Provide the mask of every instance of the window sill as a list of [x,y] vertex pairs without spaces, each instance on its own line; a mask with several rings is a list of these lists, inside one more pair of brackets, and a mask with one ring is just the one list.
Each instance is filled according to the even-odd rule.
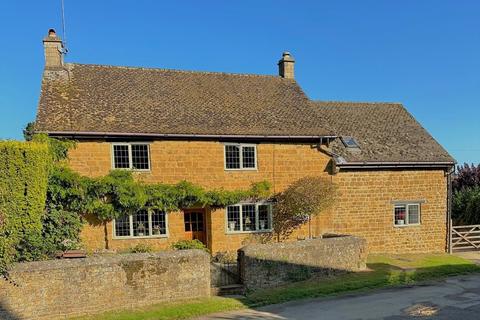
[[266,230],[248,231],[226,231],[225,235],[226,234],[228,235],[245,234],[249,234],[266,233],[270,233],[274,230],[268,229]]
[[127,240],[146,239],[163,239],[168,238],[168,235],[155,235],[153,236],[125,236],[121,237],[115,236],[112,237],[113,240]]
[[139,169],[123,168],[116,168],[112,167],[112,170],[117,170],[128,171],[135,172],[150,173],[151,171],[151,169]]
[[224,170],[228,172],[232,172],[245,171],[258,171],[258,169],[257,168],[253,168],[237,169],[229,169],[225,168]]
[[402,225],[394,225],[395,228],[399,228],[414,227],[419,227],[422,225],[420,224],[406,224]]

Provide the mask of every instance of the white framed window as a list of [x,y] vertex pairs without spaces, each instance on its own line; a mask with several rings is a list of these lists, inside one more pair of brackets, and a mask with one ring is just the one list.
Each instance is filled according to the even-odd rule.
[[225,170],[257,170],[257,149],[255,144],[241,144],[229,143],[224,145]]
[[226,227],[227,233],[234,233],[241,232],[239,233],[258,232],[270,232],[272,229],[272,204],[264,202],[260,202],[258,203],[244,203],[228,206],[226,209]]
[[151,210],[141,210],[134,214],[121,217],[113,220],[113,232],[114,238],[128,238],[161,237],[168,237],[167,223],[168,225],[167,214],[163,211],[155,209]]
[[420,225],[421,221],[420,215],[421,209],[420,203],[406,203],[404,204],[396,204],[394,207],[394,226],[400,227],[403,226]]
[[112,146],[112,168],[117,169],[127,169],[143,171],[150,171],[150,151],[149,144],[145,143],[113,143]]

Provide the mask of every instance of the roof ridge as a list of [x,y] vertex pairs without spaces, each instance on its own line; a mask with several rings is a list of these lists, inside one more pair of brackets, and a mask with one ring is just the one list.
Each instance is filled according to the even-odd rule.
[[314,103],[332,103],[351,104],[369,104],[388,105],[399,105],[403,106],[403,103],[399,102],[388,102],[368,101],[349,101],[329,100],[310,100]]
[[[236,73],[213,71],[206,71],[184,70],[175,69],[159,68],[140,67],[130,66],[124,66],[110,65],[96,64],[74,63],[66,63],[66,65],[75,66],[86,66],[107,68],[111,68],[133,70],[137,70],[154,71],[152,72],[160,71],[164,71],[181,73],[192,74],[202,74],[225,75],[239,76],[252,77],[259,77],[279,79],[284,79],[283,77],[273,75],[269,75],[244,73]],[[290,79],[285,79],[286,80],[292,80]]]

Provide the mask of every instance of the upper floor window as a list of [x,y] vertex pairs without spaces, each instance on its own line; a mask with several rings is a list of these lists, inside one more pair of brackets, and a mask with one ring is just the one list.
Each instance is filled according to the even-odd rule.
[[115,237],[163,237],[167,235],[167,221],[166,212],[155,209],[153,210],[141,210],[134,214],[121,217],[114,220],[113,225]]
[[227,232],[254,232],[271,231],[272,227],[272,208],[270,203],[246,203],[244,204],[233,205],[226,207]]
[[148,170],[150,170],[149,151],[149,145],[144,143],[114,143],[113,146],[113,154],[112,158],[113,164],[113,168],[118,169]]
[[409,204],[396,204],[394,207],[394,225],[397,226],[420,225],[420,203],[411,203]]
[[250,144],[225,144],[225,169],[230,170],[255,170],[257,166],[256,145]]

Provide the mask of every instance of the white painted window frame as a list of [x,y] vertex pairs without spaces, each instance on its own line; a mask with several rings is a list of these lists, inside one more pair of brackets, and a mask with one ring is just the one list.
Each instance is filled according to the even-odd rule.
[[[142,142],[136,142],[132,143],[124,142],[116,142],[111,144],[111,168],[117,170],[128,170],[144,172],[150,172],[151,168],[150,143]],[[139,169],[133,168],[132,146],[133,145],[147,145],[148,159],[148,169]],[[115,158],[114,147],[117,146],[128,146],[129,168],[116,168],[115,165]]]
[[[235,234],[258,233],[268,233],[273,231],[272,226],[273,226],[272,207],[272,202],[258,202],[254,203],[248,202],[243,202],[225,207],[225,234]],[[255,226],[256,230],[252,230],[246,231],[242,230],[243,228],[243,217],[242,206],[244,205],[255,205]],[[229,224],[228,215],[228,207],[237,205],[239,208],[239,216],[240,230],[237,231],[233,230],[229,230],[228,222]],[[269,209],[268,213],[270,222],[270,228],[261,230],[259,230],[259,211],[258,207],[261,205],[267,205]]]
[[113,231],[112,236],[113,239],[142,239],[163,238],[167,238],[169,237],[168,214],[169,213],[165,212],[165,230],[166,230],[165,234],[157,235],[153,235],[152,217],[152,213],[148,211],[148,227],[150,236],[134,236],[133,221],[133,216],[131,213],[129,216],[129,227],[130,235],[128,236],[117,236],[116,233],[116,226],[115,219],[112,220],[112,227]]
[[[394,227],[399,227],[399,228],[415,226],[420,226],[421,224],[421,203],[419,202],[406,202],[404,203],[397,203],[394,205],[393,212],[393,223]],[[395,217],[395,208],[397,208],[398,207],[405,207],[406,211],[405,221],[403,225],[399,224],[396,224]],[[410,209],[409,208],[413,206],[417,206],[418,208],[418,223],[410,223],[409,220],[409,213]]]
[[[223,150],[224,148],[224,170],[227,171],[256,171],[258,166],[257,144],[237,143],[224,143]],[[240,153],[239,158],[240,168],[227,168],[227,163],[226,150],[227,146],[236,146],[240,148]],[[243,147],[254,147],[255,161],[255,167],[253,168],[243,168]]]

